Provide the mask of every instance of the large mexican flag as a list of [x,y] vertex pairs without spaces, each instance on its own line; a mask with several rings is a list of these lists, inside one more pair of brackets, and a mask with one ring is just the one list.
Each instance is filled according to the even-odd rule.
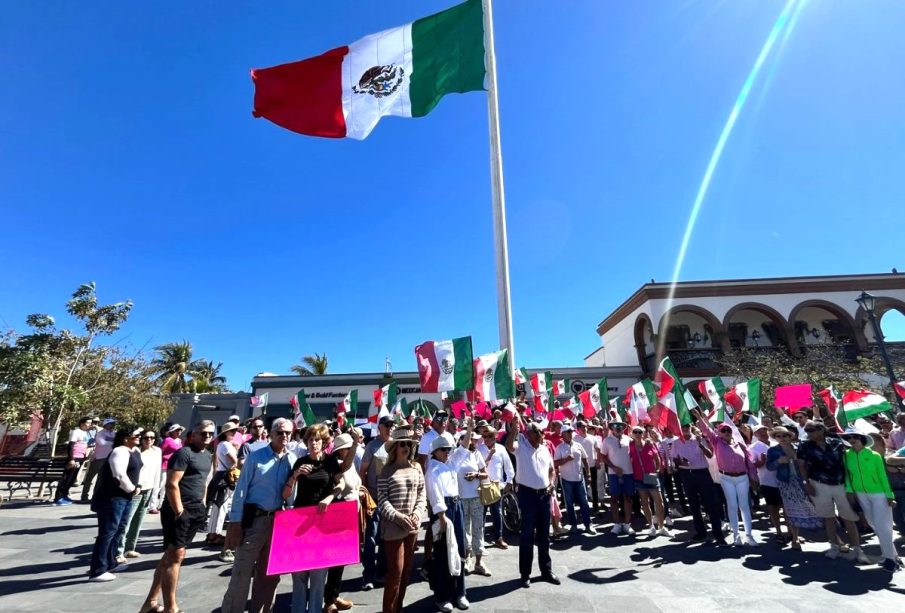
[[421,392],[428,393],[455,391],[467,391],[472,389],[474,384],[472,342],[471,337],[463,337],[454,339],[441,341],[427,341],[415,347],[415,351],[421,388]]
[[759,415],[760,411],[760,394],[761,380],[757,377],[738,384],[726,391],[724,397],[725,403],[737,411],[748,412],[754,415]]
[[639,425],[649,421],[649,411],[656,401],[656,392],[652,382],[646,378],[641,381],[633,385],[627,392],[626,396],[628,407],[625,417],[630,425]]
[[680,426],[693,423],[692,417],[685,401],[685,387],[671,362],[670,358],[666,355],[660,363],[655,381],[659,386],[657,393],[657,404],[650,411],[651,422],[661,428],[669,427],[673,434],[683,439]]
[[885,397],[870,391],[862,389],[863,390],[856,390],[848,391],[843,394],[842,402],[844,415],[844,420],[852,424],[855,420],[891,410],[891,406],[889,402]]
[[265,118],[287,129],[303,134],[326,137],[364,139],[383,116],[420,117],[428,114],[446,94],[483,90],[485,73],[483,13],[481,0],[468,0],[446,10],[405,25],[367,36],[353,43],[304,60],[251,71],[255,91],[253,116]]
[[503,400],[511,398],[515,395],[514,382],[510,369],[507,348],[502,350],[481,356],[475,359],[473,364],[475,387],[475,399],[479,401],[495,400]]
[[708,413],[708,420],[711,421],[715,418],[717,421],[722,422],[724,418],[724,399],[725,387],[720,377],[716,377],[699,382],[698,386],[699,390],[703,396],[707,399],[712,409]]
[[588,418],[592,418],[596,416],[609,405],[607,382],[605,376],[588,389],[580,393],[578,397],[581,402],[583,415]]

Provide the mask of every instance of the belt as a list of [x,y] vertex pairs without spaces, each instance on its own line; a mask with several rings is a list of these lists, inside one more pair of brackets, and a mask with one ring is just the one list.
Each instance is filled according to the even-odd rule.
[[257,507],[254,512],[254,517],[270,517],[274,516],[277,510],[272,511],[268,511],[261,508]]
[[445,501],[450,502],[453,504],[457,503],[461,500],[459,496],[446,496],[444,497]]
[[684,467],[680,467],[678,468],[682,471],[692,472],[701,471],[705,471],[709,472],[709,468],[698,468]]
[[532,488],[524,485],[518,484],[518,489],[523,489],[536,494],[541,495],[547,495],[547,488],[540,489]]
[[732,472],[720,471],[719,470],[720,474],[732,477],[746,476],[748,474],[745,472]]

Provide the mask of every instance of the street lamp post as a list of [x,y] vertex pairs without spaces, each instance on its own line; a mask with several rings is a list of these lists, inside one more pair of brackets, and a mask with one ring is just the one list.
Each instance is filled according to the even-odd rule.
[[876,298],[865,291],[862,291],[861,295],[855,300],[864,310],[867,314],[870,321],[881,357],[884,363],[893,393],[896,400],[899,412],[905,412],[905,407],[896,389],[897,380],[887,353],[884,338],[875,314]]

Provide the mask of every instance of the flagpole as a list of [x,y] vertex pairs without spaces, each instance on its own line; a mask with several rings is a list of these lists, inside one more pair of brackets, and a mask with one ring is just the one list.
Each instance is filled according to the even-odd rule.
[[497,281],[498,317],[500,347],[508,349],[509,357],[510,378],[514,375],[515,360],[511,314],[508,245],[506,222],[504,189],[499,122],[499,114],[493,29],[492,0],[483,0],[484,40],[486,56],[488,113],[489,122],[490,158],[493,216],[494,245]]

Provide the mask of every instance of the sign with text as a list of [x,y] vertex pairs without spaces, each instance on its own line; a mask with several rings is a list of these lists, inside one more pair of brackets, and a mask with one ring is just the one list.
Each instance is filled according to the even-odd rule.
[[272,543],[268,563],[267,575],[273,575],[359,563],[359,537],[357,500],[330,504],[324,513],[320,513],[317,506],[304,507],[278,512],[274,518]]

